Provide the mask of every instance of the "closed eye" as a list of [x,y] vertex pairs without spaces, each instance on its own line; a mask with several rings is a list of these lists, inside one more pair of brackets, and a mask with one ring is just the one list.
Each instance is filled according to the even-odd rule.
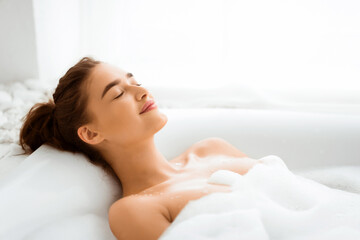
[[[122,93],[115,97],[114,99],[116,99],[123,95],[124,92],[122,92]],[[141,84],[134,84],[137,86],[141,86]]]
[[123,91],[122,93],[115,97],[114,99],[116,99],[123,95]]

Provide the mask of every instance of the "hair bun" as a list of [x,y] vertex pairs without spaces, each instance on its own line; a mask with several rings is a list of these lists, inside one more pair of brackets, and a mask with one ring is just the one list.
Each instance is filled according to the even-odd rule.
[[55,108],[56,110],[56,105],[52,99],[51,99],[45,104],[49,104],[48,105],[51,110],[51,114],[50,112],[51,116],[54,116]]
[[54,118],[55,114],[56,106],[53,100],[50,98],[48,102],[40,103],[35,104],[30,110],[28,114],[26,115],[24,123],[22,129],[20,133],[20,144],[24,147],[25,145],[29,146],[32,151],[34,151],[44,143],[48,143],[54,146]]
[[40,103],[40,106],[37,108],[41,109],[45,121],[46,121],[46,114],[47,116],[49,121],[52,121],[55,115],[55,112],[56,106],[53,100],[51,99],[50,98],[48,102]]

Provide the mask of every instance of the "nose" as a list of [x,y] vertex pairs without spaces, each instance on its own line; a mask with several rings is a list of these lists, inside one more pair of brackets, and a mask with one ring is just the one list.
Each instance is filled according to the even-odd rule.
[[136,97],[138,101],[141,101],[144,97],[146,100],[146,97],[150,95],[149,91],[145,88],[140,87],[140,89],[137,94]]

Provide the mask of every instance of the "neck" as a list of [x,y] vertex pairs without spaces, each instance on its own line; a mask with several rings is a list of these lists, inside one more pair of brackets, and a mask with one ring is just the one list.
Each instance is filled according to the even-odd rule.
[[122,184],[123,196],[125,196],[138,193],[144,190],[168,180],[177,174],[179,170],[165,158],[157,148],[156,148],[153,137],[151,137],[131,146],[107,145],[105,151],[102,151],[105,158],[110,164]]

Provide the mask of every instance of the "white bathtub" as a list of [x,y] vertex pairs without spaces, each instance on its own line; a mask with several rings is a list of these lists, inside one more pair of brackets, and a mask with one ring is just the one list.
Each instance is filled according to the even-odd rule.
[[168,121],[164,128],[155,135],[155,140],[162,153],[169,159],[173,158],[197,141],[209,137],[221,137],[252,158],[258,159],[267,155],[276,155],[282,158],[291,170],[300,170],[339,165],[360,165],[360,115],[342,115],[322,113],[310,113],[275,110],[266,110],[204,108],[200,109],[159,109],[168,116]]

